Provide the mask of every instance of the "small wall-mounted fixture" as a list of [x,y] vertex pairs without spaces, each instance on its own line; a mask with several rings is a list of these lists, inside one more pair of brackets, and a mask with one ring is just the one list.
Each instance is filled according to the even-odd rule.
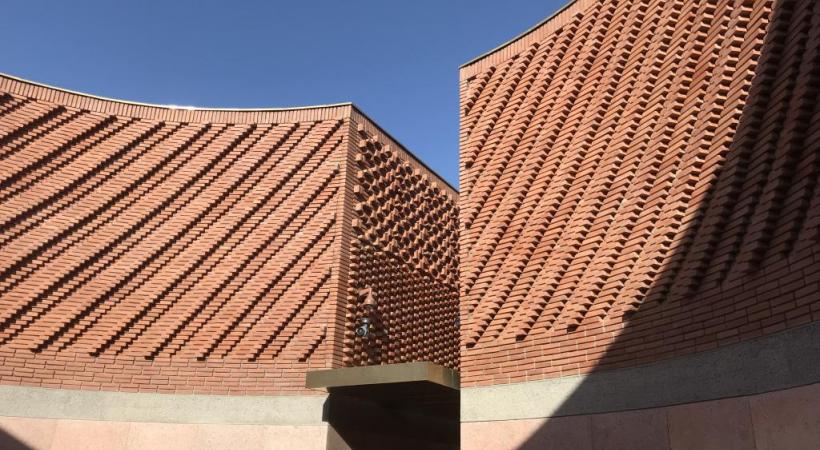
[[364,308],[364,314],[358,321],[355,331],[356,336],[363,338],[368,338],[374,330],[373,318],[377,304],[377,302],[372,292],[372,288],[368,287],[359,291],[359,297],[365,297],[362,305]]
[[360,320],[355,330],[355,332],[358,337],[365,338],[369,337],[371,330],[372,325],[369,317],[364,317],[360,319]]

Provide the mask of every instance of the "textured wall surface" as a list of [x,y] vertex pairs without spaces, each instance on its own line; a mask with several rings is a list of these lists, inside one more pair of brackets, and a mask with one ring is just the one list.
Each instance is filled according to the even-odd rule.
[[[354,118],[357,130],[351,174],[354,203],[353,211],[348,320],[348,339],[345,348],[346,361],[355,365],[364,365],[413,361],[430,361],[452,368],[458,368],[458,334],[457,193],[422,165],[412,159],[388,136],[376,128],[363,117]],[[366,313],[359,292],[369,288],[378,304],[375,320],[377,331],[372,339],[366,340],[353,337],[352,328],[359,317]]]
[[564,449],[583,450],[768,450],[814,450],[820,437],[820,419],[815,412],[820,400],[820,384],[752,396],[732,398],[658,408],[589,415],[527,420],[481,422],[462,424],[462,448],[496,450]]
[[820,175],[820,3],[809,1],[675,0],[579,0],[522,38],[461,68],[461,111],[460,288],[462,315],[462,384],[468,386],[507,383],[586,373],[598,369],[635,365],[727,345],[820,319],[820,190],[816,189]]
[[323,411],[328,397],[300,395],[182,395],[100,391],[13,386],[0,386],[0,447],[4,450],[117,449],[326,449],[329,425],[323,422]]
[[214,424],[139,423],[104,421],[33,419],[0,417],[0,447],[10,450],[66,450],[89,449],[124,450],[219,450],[227,448],[240,449],[288,450],[327,450],[328,425],[296,426]]
[[[406,177],[360,168],[378,184],[351,186],[354,154],[361,139],[352,117],[365,121],[350,104],[280,110],[243,111],[176,109],[104,100],[0,76],[0,383],[36,386],[141,391],[250,394],[303,391],[305,370],[356,364],[433,359],[454,367],[457,363],[457,334],[451,325],[448,340],[433,332],[437,319],[457,316],[454,251],[455,194],[435,187],[436,176]],[[351,259],[362,266],[389,265],[390,279],[371,280],[366,269],[355,272],[353,284],[375,284],[391,334],[383,345],[392,358],[345,358],[354,340],[346,338],[348,265]],[[391,216],[381,227],[417,223],[425,232],[400,252],[377,246],[416,236],[392,231],[369,253],[351,240],[354,215],[370,225]],[[355,190],[367,189],[379,210],[373,218],[353,211]],[[420,164],[401,148],[404,162],[390,169]],[[403,330],[403,322],[425,330],[421,335]],[[440,217],[452,220],[445,234],[439,231]],[[413,209],[392,199],[412,198]]]

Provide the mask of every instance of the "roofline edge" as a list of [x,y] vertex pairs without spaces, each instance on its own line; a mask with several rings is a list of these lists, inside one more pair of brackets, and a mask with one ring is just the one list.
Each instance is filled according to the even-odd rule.
[[[352,102],[290,107],[262,108],[215,108],[156,104],[132,101],[95,95],[54,86],[47,84],[29,80],[2,72],[0,72],[0,83],[5,79],[39,88],[107,103],[114,105],[120,105],[128,107],[136,107],[155,108],[167,111],[173,111],[197,113],[207,113],[211,112],[220,113],[285,113],[295,111],[303,111],[340,108],[351,108],[345,115],[349,117],[354,111],[366,119],[383,134],[392,140],[410,157],[434,175],[444,184],[458,195],[459,191],[443,177],[380,125],[359,107]],[[117,114],[110,111],[97,111],[95,112]],[[11,90],[14,94],[25,95],[21,93]]]
[[311,105],[288,107],[235,108],[208,107],[165,104],[159,104],[127,100],[108,97],[77,91],[27,79],[13,75],[4,72],[0,72],[0,78],[5,78],[43,88],[51,89],[65,93],[85,97],[96,100],[134,106],[140,106],[173,110],[194,111],[243,112],[272,112],[302,110],[352,106],[353,102],[344,102],[325,104]]
[[405,145],[382,127],[381,125],[354,103],[351,103],[351,106],[354,111],[362,116],[372,124],[382,133],[397,144],[405,152],[418,163],[438,178],[443,183],[458,195],[460,194],[458,189],[454,186],[435,170],[428,165],[419,157]]
[[571,0],[550,15],[536,24],[499,45],[477,56],[462,64],[458,68],[461,70],[478,62],[511,45],[530,34],[557,17],[579,2],[579,0]]

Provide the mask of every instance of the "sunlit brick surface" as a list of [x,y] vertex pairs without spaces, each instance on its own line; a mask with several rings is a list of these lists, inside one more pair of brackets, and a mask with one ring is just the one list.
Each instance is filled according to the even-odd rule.
[[[424,169],[401,155],[387,137],[363,124],[359,127],[354,162],[354,221],[350,271],[351,283],[348,317],[348,337],[345,352],[346,362],[356,365],[427,360],[452,368],[458,368],[457,212],[455,192]],[[352,328],[356,319],[366,313],[357,293],[366,288],[371,288],[377,302],[384,298],[396,298],[389,304],[380,306],[377,318],[380,333],[369,341],[353,338]]]
[[[405,184],[366,185],[372,198],[384,198],[377,190],[390,185],[390,196],[415,198],[412,209],[392,202],[370,217],[354,211],[354,158],[361,140],[355,121],[377,129],[350,105],[267,111],[229,111],[163,108],[98,99],[0,77],[0,379],[2,383],[60,387],[171,392],[256,393],[303,391],[305,370],[356,364],[387,362],[388,358],[345,357],[350,348],[373,352],[377,344],[346,339],[348,256],[363,267],[375,263],[390,267],[390,281],[370,281],[361,269],[350,276],[354,284],[372,283],[380,296],[379,313],[390,317],[392,361],[432,360],[455,366],[458,355],[454,328],[450,325],[449,340],[429,331],[405,339],[401,323],[421,329],[446,316],[453,323],[457,309],[454,250],[455,194],[435,186],[443,184],[430,174]],[[385,215],[404,225],[409,220],[428,230],[439,230],[439,217],[450,218],[446,244],[436,232],[422,235],[427,246],[402,245],[401,251],[381,245],[410,235],[376,230],[381,238],[373,243],[378,253],[363,253],[351,230],[354,215],[373,225]],[[421,165],[401,148],[393,147],[408,169],[412,172]]]
[[820,253],[818,249],[820,154],[820,3],[809,1],[672,0],[579,0],[555,17],[508,46],[461,68],[461,116],[460,285],[462,324],[462,380],[465,386],[523,381],[588,372],[594,368],[630,366],[747,339],[820,318]]

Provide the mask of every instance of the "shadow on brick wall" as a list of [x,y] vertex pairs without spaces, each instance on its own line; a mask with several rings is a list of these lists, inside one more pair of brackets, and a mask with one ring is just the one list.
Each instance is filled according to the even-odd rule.
[[[700,116],[691,133],[688,149],[676,168],[677,186],[670,191],[666,210],[676,219],[654,227],[656,249],[645,247],[642,252],[655,251],[648,283],[603,322],[621,329],[597,364],[552,415],[519,448],[523,449],[604,448],[669,448],[666,412],[635,407],[608,398],[625,395],[612,380],[629,380],[629,371],[616,370],[697,355],[804,325],[816,320],[820,296],[818,288],[820,201],[817,187],[820,176],[820,9],[815,2],[778,0],[773,3],[767,31],[742,114],[737,118],[735,134],[727,134]],[[681,388],[680,383],[708,391],[711,383],[733,383],[732,377],[768,376],[764,374],[720,373],[718,366],[696,368],[713,376],[712,380],[686,380],[686,369],[666,379],[635,380],[622,388],[644,398],[634,404],[675,404],[670,391]],[[733,92],[723,89],[717,97],[703,96],[702,112],[713,106],[726,112]],[[594,424],[589,416],[599,404],[610,404],[610,411],[645,410],[627,414],[600,416]],[[712,69],[727,63],[719,45]],[[586,322],[565,332],[583,335]],[[608,384],[595,377],[619,372]],[[697,103],[695,86],[690,86],[688,101]],[[752,14],[764,2],[746,2]],[[710,76],[698,88],[710,89]],[[692,146],[694,140],[703,140],[703,146]],[[720,46],[730,45],[728,36]],[[699,39],[694,29],[690,38]],[[713,73],[713,79],[727,74]],[[715,144],[726,137],[725,145]]]

